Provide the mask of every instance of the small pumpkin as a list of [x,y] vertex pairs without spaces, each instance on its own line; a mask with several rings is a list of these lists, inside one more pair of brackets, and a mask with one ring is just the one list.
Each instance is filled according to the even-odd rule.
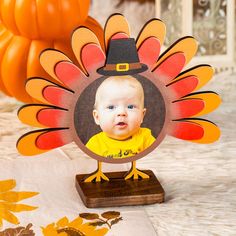
[[31,0],[18,1],[12,0],[4,0],[0,2],[0,90],[6,94],[24,102],[28,102],[32,101],[31,97],[25,92],[25,82],[28,77],[42,77],[53,80],[43,69],[39,62],[39,55],[45,48],[54,48],[64,52],[75,62],[74,54],[72,52],[70,40],[70,35],[74,29],[81,25],[83,25],[93,30],[102,43],[103,33],[102,29],[95,19],[87,16],[89,4],[89,0],[37,0],[39,1]]

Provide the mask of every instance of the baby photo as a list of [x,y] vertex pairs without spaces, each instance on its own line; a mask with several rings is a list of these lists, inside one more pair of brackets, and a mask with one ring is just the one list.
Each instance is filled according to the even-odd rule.
[[147,110],[144,106],[144,91],[140,82],[132,76],[127,75],[125,76],[110,76],[101,83],[96,92],[93,113],[94,122],[100,127],[102,131],[92,136],[87,143],[86,147],[96,154],[108,158],[116,159],[130,157],[135,155],[143,151],[151,145],[155,140],[150,129],[141,127],[145,115]]

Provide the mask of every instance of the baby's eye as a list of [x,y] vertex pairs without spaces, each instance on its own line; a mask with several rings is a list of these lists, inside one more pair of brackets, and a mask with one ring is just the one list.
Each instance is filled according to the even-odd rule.
[[114,105],[110,105],[106,107],[108,108],[106,109],[112,110],[116,107]]
[[133,105],[128,105],[128,109],[134,109],[136,107]]

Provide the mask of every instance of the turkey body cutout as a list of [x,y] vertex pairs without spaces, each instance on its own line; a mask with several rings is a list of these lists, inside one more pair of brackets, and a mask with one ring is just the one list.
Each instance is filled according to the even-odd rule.
[[26,91],[41,104],[32,104],[23,106],[18,113],[19,119],[26,124],[42,128],[28,133],[18,139],[17,148],[22,155],[34,155],[48,151],[74,141],[84,152],[98,161],[98,169],[82,182],[93,182],[108,181],[109,177],[101,172],[101,162],[118,163],[132,162],[132,169],[124,176],[125,180],[132,179],[148,179],[151,175],[136,169],[136,160],[145,156],[157,147],[167,135],[195,143],[211,143],[219,139],[220,131],[215,123],[199,117],[212,111],[218,107],[221,101],[219,95],[210,91],[196,91],[203,86],[212,78],[214,70],[211,66],[203,64],[184,70],[185,65],[190,61],[197,51],[197,42],[193,37],[187,36],[178,40],[160,55],[160,50],[165,34],[165,25],[160,19],[153,19],[146,23],[142,29],[136,41],[130,36],[128,23],[122,14],[115,14],[108,18],[104,31],[105,53],[94,33],[85,27],[79,27],[73,32],[71,42],[73,51],[79,67],[62,52],[51,49],[46,50],[41,53],[40,60],[41,64],[48,74],[58,82],[53,83],[43,78],[30,78],[26,84]]

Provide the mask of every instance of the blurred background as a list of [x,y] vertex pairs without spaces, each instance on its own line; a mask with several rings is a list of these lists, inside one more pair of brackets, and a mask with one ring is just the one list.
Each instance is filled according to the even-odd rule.
[[166,25],[167,33],[165,41],[165,46],[169,46],[182,36],[191,35],[195,37],[199,43],[199,49],[197,55],[192,62],[192,64],[208,62],[216,67],[216,71],[219,72],[228,70],[232,72],[235,71],[236,57],[236,45],[235,47],[236,37],[235,31],[236,23],[236,7],[235,0],[111,0],[92,0],[90,10],[90,14],[104,26],[105,21],[110,14],[117,12],[124,14],[130,24],[131,32],[132,36],[136,37],[141,28],[145,23],[145,22],[154,17],[160,18]]

